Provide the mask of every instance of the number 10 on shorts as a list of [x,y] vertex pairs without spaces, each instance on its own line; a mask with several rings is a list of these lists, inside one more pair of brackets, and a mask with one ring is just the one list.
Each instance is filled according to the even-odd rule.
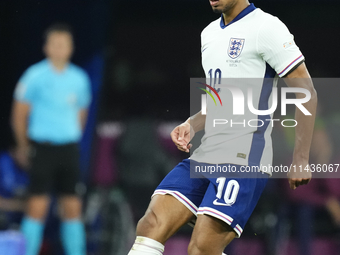
[[[214,200],[213,203],[214,205],[229,206],[233,205],[236,201],[237,196],[239,191],[240,186],[238,182],[235,180],[229,180],[227,184],[226,183],[226,178],[224,177],[219,177],[221,178],[217,178],[216,181],[218,184],[217,192],[216,197],[218,198]],[[223,192],[225,185],[226,184],[226,188],[224,194],[223,198],[225,203],[216,202],[218,201],[216,200],[222,199]]]

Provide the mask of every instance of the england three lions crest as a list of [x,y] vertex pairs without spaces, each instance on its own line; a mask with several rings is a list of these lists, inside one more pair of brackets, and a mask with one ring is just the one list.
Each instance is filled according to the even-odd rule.
[[230,58],[235,59],[240,56],[241,53],[245,42],[245,39],[235,38],[231,38],[230,41],[227,53]]

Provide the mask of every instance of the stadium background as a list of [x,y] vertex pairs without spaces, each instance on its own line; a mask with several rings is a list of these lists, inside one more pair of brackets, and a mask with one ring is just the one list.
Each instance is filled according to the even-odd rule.
[[[133,233],[134,222],[144,211],[152,191],[160,180],[185,154],[178,152],[172,145],[168,135],[174,125],[186,119],[189,113],[189,77],[203,77],[200,59],[200,32],[210,22],[219,16],[211,12],[208,0],[156,1],[72,0],[44,1],[20,0],[12,1],[0,0],[0,71],[1,75],[0,114],[0,148],[7,151],[12,143],[9,121],[13,90],[19,77],[28,66],[42,59],[42,33],[47,26],[56,21],[68,22],[74,28],[76,49],[73,61],[87,70],[91,78],[93,97],[89,121],[82,144],[82,162],[83,180],[89,185],[86,197],[85,218],[87,222],[89,254],[124,254]],[[320,248],[324,254],[332,254],[338,244],[334,241],[339,233],[339,227],[335,227],[323,205],[311,203],[301,209],[314,213],[313,229],[297,229],[294,200],[289,200],[283,184],[273,181],[248,225],[243,237],[230,248],[230,254],[240,254],[248,247],[248,254],[289,254],[299,254],[298,240],[302,239],[308,244],[308,238],[299,232],[313,232],[311,254],[318,254]],[[340,5],[339,1],[303,1],[259,0],[254,2],[256,6],[280,18],[295,36],[295,40],[305,55],[308,68],[313,77],[340,77],[338,44],[340,21],[338,13]],[[340,155],[339,116],[340,102],[337,98],[340,91],[339,86],[327,87],[317,86],[318,93],[322,107],[322,128],[331,142],[332,152],[330,161],[336,162]],[[288,162],[292,150],[287,140],[292,139],[280,129],[273,134],[276,145],[276,162]],[[185,248],[191,228],[184,228],[168,245],[167,254],[186,255]],[[59,246],[55,254],[61,254],[60,245],[51,231],[47,247]],[[51,212],[51,225],[57,224]],[[323,193],[322,188],[316,191]]]

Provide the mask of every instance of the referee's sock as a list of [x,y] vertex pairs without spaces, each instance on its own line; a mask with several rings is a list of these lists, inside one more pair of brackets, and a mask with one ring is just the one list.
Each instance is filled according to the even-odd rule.
[[67,255],[85,255],[86,253],[86,238],[84,226],[81,220],[79,219],[74,219],[70,220],[66,220],[61,223],[61,237],[63,246]]
[[26,242],[26,250],[25,255],[38,255],[39,253],[42,241],[43,235],[44,224],[38,220],[25,216],[22,221],[21,226],[21,230],[25,238]]
[[164,251],[164,245],[160,243],[159,242],[149,238],[140,236],[137,236],[137,237],[128,255],[162,255]]

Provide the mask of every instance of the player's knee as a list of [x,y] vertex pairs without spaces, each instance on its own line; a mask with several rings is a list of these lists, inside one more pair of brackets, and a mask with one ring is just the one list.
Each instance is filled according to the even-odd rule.
[[73,207],[71,206],[64,208],[64,210],[61,216],[64,220],[69,220],[81,218],[81,208],[80,208],[76,206]]
[[64,196],[60,198],[59,202],[61,206],[62,210],[61,209],[61,214],[60,216],[65,220],[70,220],[74,219],[81,218],[82,203],[81,202],[80,198],[79,198],[75,196]]
[[49,199],[48,197],[43,195],[38,195],[40,196],[33,196],[28,199],[26,211],[27,215],[32,218],[42,220],[44,219],[47,213],[49,204]]
[[143,217],[139,220],[136,231],[138,236],[145,236],[147,237],[150,233],[154,232],[158,229],[160,229],[161,221],[161,220],[158,216],[152,209],[148,209]]

